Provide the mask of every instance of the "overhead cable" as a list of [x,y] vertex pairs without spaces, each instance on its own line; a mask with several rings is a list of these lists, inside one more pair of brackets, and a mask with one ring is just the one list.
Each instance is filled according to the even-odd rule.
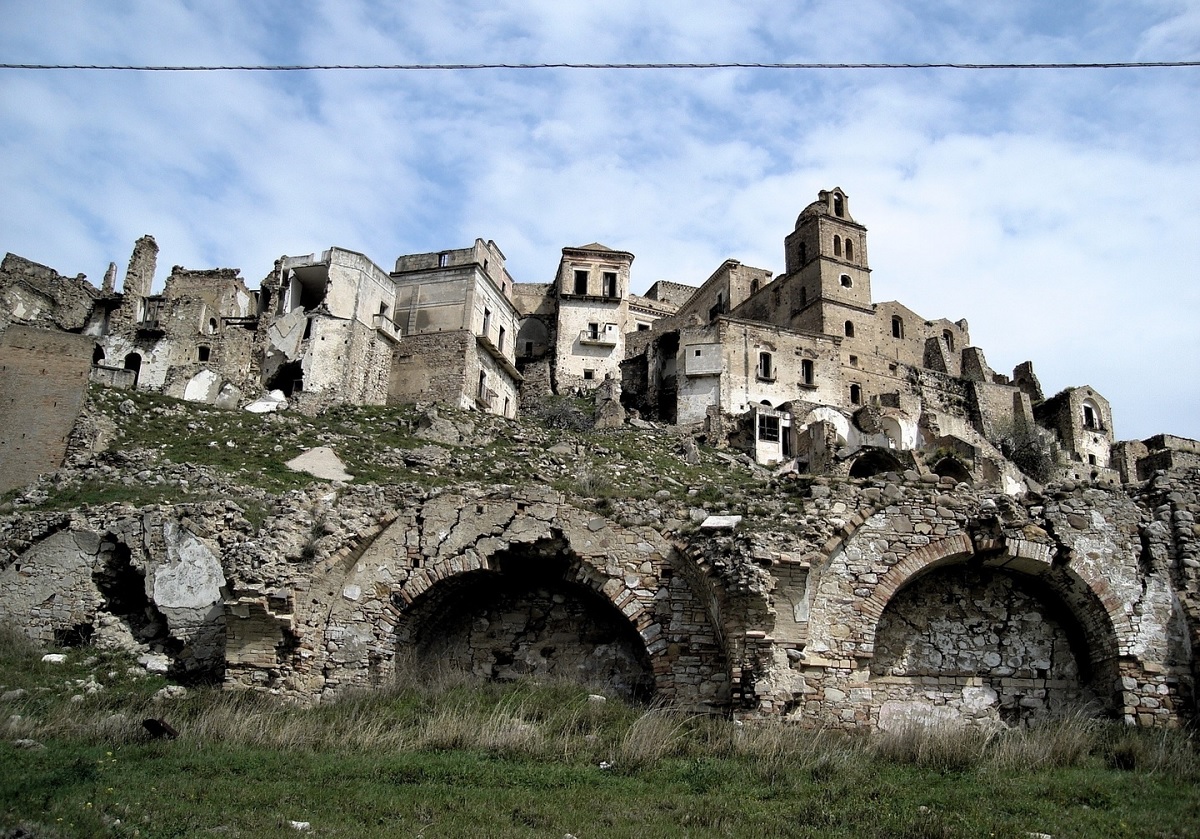
[[1200,61],[1169,61],[1163,62],[1027,63],[770,63],[748,62],[693,63],[506,63],[452,64],[320,64],[298,65],[133,65],[0,63],[0,70],[51,70],[163,72],[328,71],[342,70],[409,71],[524,70],[700,70],[723,69],[808,70],[909,70],[932,69],[973,70],[1073,70],[1171,68],[1200,67]]

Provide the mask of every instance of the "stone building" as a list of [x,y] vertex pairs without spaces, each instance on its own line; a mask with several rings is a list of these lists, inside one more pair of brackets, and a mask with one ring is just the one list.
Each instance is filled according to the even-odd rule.
[[506,269],[504,255],[493,241],[476,240],[473,247],[398,257],[392,279],[395,285],[395,316],[405,339],[396,349],[392,361],[388,400],[404,402],[429,401],[513,417],[517,413],[522,376],[515,365],[520,318],[513,301],[514,284]]

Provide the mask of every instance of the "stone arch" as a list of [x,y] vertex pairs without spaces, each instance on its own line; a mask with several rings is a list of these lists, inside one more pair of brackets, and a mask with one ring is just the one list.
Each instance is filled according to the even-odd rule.
[[438,667],[486,679],[505,680],[527,676],[570,679],[634,700],[647,701],[655,694],[654,671],[644,638],[609,597],[595,575],[584,572],[577,558],[561,538],[550,538],[528,545],[514,546],[490,556],[484,567],[452,576],[422,593],[404,610],[396,625],[397,645],[409,654],[400,658],[401,666],[417,667],[422,673]]
[[933,466],[931,471],[942,477],[949,477],[959,483],[973,484],[973,480],[969,471],[963,463],[953,456],[945,456],[938,460]]
[[887,451],[875,448],[866,448],[856,457],[850,467],[849,476],[856,478],[866,478],[888,472],[904,472],[904,466],[896,457]]
[[1128,643],[1133,631],[1129,618],[1111,596],[1103,580],[1086,581],[1066,563],[1053,563],[1053,551],[1049,545],[1017,539],[983,540],[977,546],[967,534],[957,534],[919,548],[894,565],[879,580],[872,593],[861,605],[863,651],[874,656],[880,619],[895,597],[934,571],[961,565],[1001,572],[1024,584],[1033,583],[1075,622],[1067,631],[1079,633],[1079,646],[1086,648],[1085,659],[1078,663],[1086,669],[1098,698],[1107,703],[1110,711],[1119,709],[1119,660],[1129,654]]
[[[423,621],[436,629],[443,616],[481,609],[493,588],[525,610],[531,600],[520,593],[534,591],[547,612],[568,601],[565,612],[603,617],[609,636],[619,635],[626,651],[623,661],[640,661],[637,672],[650,675],[650,688],[629,691],[702,712],[726,709],[730,692],[728,653],[711,615],[711,594],[697,581],[692,561],[650,527],[627,528],[565,503],[557,492],[531,488],[483,494],[473,491],[435,495],[355,545],[347,545],[322,566],[321,593],[302,620],[316,633],[316,656],[303,667],[329,694],[350,687],[384,684],[404,658],[420,652],[413,644],[436,634],[422,630]],[[570,627],[561,614],[553,617],[559,628]],[[671,608],[683,604],[684,616]],[[538,572],[524,574],[521,564]]]

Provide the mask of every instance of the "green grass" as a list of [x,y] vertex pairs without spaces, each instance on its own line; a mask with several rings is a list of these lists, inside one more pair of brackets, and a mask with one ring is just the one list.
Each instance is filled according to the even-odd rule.
[[[0,685],[29,692],[5,703],[0,729],[0,836],[20,826],[40,837],[296,836],[290,821],[310,821],[314,836],[646,837],[1026,837],[1031,831],[1059,837],[1185,837],[1200,833],[1200,765],[1190,736],[1180,732],[1142,732],[1081,719],[1066,719],[1035,730],[988,735],[916,730],[868,737],[678,715],[659,709],[590,701],[584,688],[561,684],[472,684],[431,674],[307,709],[283,704],[269,697],[201,689],[166,705],[151,698],[164,681],[127,675],[128,662],[85,649],[67,650],[67,664],[42,664],[41,651],[11,631],[0,631]],[[151,741],[140,728],[141,718],[163,715],[182,732],[176,741]],[[76,703],[77,683],[92,678],[106,687]],[[18,738],[34,738],[43,749],[16,748]]]

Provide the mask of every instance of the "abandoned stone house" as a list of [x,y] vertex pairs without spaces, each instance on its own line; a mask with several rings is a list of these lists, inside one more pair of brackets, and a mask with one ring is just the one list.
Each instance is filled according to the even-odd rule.
[[[710,443],[739,447],[761,464],[818,474],[863,475],[912,468],[1014,492],[1053,475],[1114,482],[1137,480],[1163,448],[1189,456],[1168,437],[1114,445],[1110,406],[1093,388],[1070,388],[1046,400],[1029,361],[1018,366],[1010,377],[991,370],[963,320],[927,319],[895,301],[873,301],[866,228],[851,215],[849,195],[839,188],[821,191],[785,238],[783,274],[727,260],[699,287],[659,280],[643,296],[631,292],[632,254],[596,243],[564,248],[553,283],[515,283],[495,242],[480,240],[466,248],[400,256],[389,274],[363,255],[337,247],[309,255],[281,257],[256,291],[248,288],[236,269],[171,269],[161,293],[152,293],[159,247],[148,235],[137,242],[119,293],[112,264],[100,289],[9,253],[0,269],[0,330],[13,324],[90,336],[93,380],[231,407],[244,406],[271,390],[306,411],[338,403],[434,402],[511,417],[551,393],[581,393],[611,379],[623,385],[622,403],[645,418],[704,431]],[[1037,468],[1013,462],[1022,447],[1051,453]]]

